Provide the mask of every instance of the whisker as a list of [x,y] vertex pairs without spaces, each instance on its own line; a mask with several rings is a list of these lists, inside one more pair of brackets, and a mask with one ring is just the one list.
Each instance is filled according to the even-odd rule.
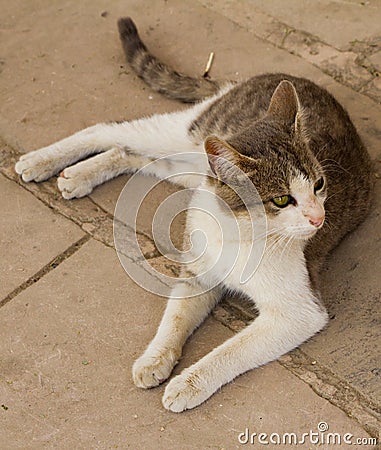
[[326,145],[328,144],[321,146],[318,151],[315,155],[316,158],[318,159],[319,156],[322,151],[326,150],[328,146]]
[[262,234],[258,236],[255,236],[254,241],[259,240],[265,237],[270,237],[277,234],[281,234],[285,231],[285,227],[284,226],[268,231],[266,231]]
[[334,163],[331,165],[333,165],[338,169],[339,169],[349,174],[351,173],[336,161],[331,159],[325,159],[320,162],[320,164],[324,170],[327,167],[332,167],[329,165],[325,165],[327,166],[323,165],[327,162]]
[[278,235],[275,240],[271,243],[267,249],[267,255],[270,259],[272,256],[275,252],[283,243],[287,238],[289,236],[285,235]]
[[286,251],[291,249],[291,245],[294,240],[294,236],[291,235],[288,239],[282,251],[280,256],[280,260],[282,259],[285,254],[287,255]]
[[326,216],[323,226],[325,226],[331,230],[333,229],[332,224],[330,222],[329,218],[327,217]]
[[269,256],[272,254],[272,250],[276,247],[281,238],[281,236],[277,236],[276,238],[269,243],[268,242],[267,240],[266,245],[265,251],[267,256]]
[[329,196],[326,198],[325,202],[330,199],[336,195],[341,193],[347,189],[345,187],[339,191],[333,193]]

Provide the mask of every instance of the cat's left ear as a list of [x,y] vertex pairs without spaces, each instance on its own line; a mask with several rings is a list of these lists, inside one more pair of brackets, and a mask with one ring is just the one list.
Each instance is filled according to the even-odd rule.
[[298,96],[294,86],[290,81],[282,80],[275,90],[272,96],[269,107],[267,111],[267,115],[286,124],[287,126],[294,127],[294,130],[300,130],[301,126],[301,108]]
[[206,138],[204,145],[208,158],[209,164],[212,171],[217,177],[217,178],[226,183],[231,183],[237,180],[242,174],[242,165],[245,161],[246,157],[238,152],[230,145],[226,142],[214,136],[210,136]]

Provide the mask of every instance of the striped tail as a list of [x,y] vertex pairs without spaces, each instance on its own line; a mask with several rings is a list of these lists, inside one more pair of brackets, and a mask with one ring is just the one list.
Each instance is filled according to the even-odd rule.
[[140,38],[136,27],[131,18],[119,18],[118,25],[120,37],[127,60],[136,73],[141,78],[154,90],[170,98],[178,100],[187,103],[195,103],[218,92],[220,88],[219,84],[201,77],[199,79],[190,77],[177,72],[161,62],[154,56],[150,54],[146,47]]

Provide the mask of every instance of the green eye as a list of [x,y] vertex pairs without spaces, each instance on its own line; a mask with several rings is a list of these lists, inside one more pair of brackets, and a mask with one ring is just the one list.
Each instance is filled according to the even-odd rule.
[[321,177],[315,182],[314,189],[314,191],[315,193],[319,191],[323,188],[325,183],[324,184],[324,179],[325,178]]
[[294,204],[295,202],[295,201],[292,196],[288,195],[283,196],[272,198],[272,201],[277,207],[282,208],[283,208],[289,205],[290,204]]

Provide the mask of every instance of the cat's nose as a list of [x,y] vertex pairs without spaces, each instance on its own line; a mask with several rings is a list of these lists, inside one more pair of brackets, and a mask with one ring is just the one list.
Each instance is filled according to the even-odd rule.
[[309,202],[306,202],[302,211],[305,218],[309,220],[310,225],[314,226],[316,228],[320,228],[323,223],[325,219],[325,211],[322,205],[313,198],[311,198]]
[[317,217],[309,218],[309,223],[317,228],[319,228],[322,224],[324,221],[324,216],[325,215]]

